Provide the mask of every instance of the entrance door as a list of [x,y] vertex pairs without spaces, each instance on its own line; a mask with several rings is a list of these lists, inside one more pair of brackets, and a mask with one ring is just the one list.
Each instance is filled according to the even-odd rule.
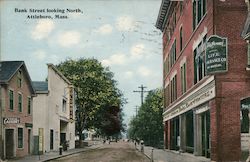
[[5,132],[6,146],[5,144],[6,149],[5,147],[6,153],[6,158],[8,159],[14,157],[14,129],[6,129]]
[[60,133],[60,144],[63,144],[66,140],[66,133]]
[[202,121],[202,133],[201,131],[202,135],[202,156],[204,156],[208,158],[210,157],[210,136],[209,138],[210,134],[210,113],[211,112],[207,111],[201,114],[203,115],[201,115]]
[[53,136],[53,130],[51,128],[50,133],[50,150],[53,150],[53,138],[54,134]]
[[30,146],[31,142],[30,144],[31,140],[31,129],[28,129],[28,154],[31,154],[31,150]]

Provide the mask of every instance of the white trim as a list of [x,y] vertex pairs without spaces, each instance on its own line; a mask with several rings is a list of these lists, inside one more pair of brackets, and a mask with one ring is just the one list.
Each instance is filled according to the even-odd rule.
[[177,70],[174,70],[170,75],[170,80],[172,80],[177,74]]
[[192,50],[194,51],[203,40],[204,36],[206,35],[208,31],[206,26],[204,26],[204,28],[203,32],[199,34],[197,39],[193,41]]
[[180,69],[186,62],[186,56],[184,56],[180,62]]
[[163,112],[163,116],[164,115],[169,112],[173,110],[171,109],[173,109],[179,104],[192,95],[201,89],[214,80],[214,76],[212,75],[213,76],[209,76],[206,81],[194,90],[191,92],[186,96],[174,104],[169,107],[167,111]]

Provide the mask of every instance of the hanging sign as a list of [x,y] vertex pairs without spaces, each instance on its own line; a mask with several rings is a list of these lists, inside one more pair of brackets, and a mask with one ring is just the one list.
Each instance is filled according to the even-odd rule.
[[71,86],[69,88],[69,105],[70,119],[72,123],[74,119],[73,117],[74,109],[73,111],[74,107],[74,101],[73,103],[74,99],[74,88],[75,87]]
[[227,38],[223,38],[216,35],[213,35],[209,37],[206,43],[206,73],[207,75],[216,73],[225,72],[227,71],[228,67],[228,60],[227,56],[228,51],[227,49],[228,47]]

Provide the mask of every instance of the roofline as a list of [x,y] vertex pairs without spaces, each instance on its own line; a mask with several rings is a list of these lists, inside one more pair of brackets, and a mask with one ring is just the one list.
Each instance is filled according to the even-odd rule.
[[28,81],[30,82],[30,86],[32,91],[33,92],[31,93],[35,95],[36,93],[34,88],[32,84],[32,80],[31,79],[28,71],[24,61],[19,61],[21,62],[20,67],[19,65],[17,69],[16,67],[16,71],[10,76],[8,80],[1,81],[0,84],[9,84],[10,81],[21,67],[24,66],[24,68],[27,74]]
[[[167,14],[168,16],[170,5],[171,7],[172,1],[173,0],[162,0],[162,1],[159,11],[157,19],[155,26],[155,27],[159,29],[163,32],[164,30],[166,18]],[[164,8],[165,6],[165,10]]]
[[62,79],[70,85],[72,85],[72,83],[59,71],[52,63],[48,63],[47,65],[49,69],[50,66]]

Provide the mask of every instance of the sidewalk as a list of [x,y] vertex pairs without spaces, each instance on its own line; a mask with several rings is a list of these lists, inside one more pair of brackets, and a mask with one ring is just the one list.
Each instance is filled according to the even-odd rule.
[[59,151],[55,151],[43,154],[44,155],[40,155],[40,157],[37,155],[33,155],[27,156],[20,158],[13,159],[2,161],[5,162],[44,162],[55,159],[67,156],[74,154],[75,154],[89,150],[100,148],[99,147],[103,144],[99,143],[98,144],[90,145],[92,146],[87,146],[83,148],[79,148],[73,149],[67,151],[63,151],[61,156],[60,154],[59,156]]
[[[195,156],[191,154],[185,153],[180,153],[176,151],[172,151],[168,150],[159,149],[147,146],[144,146],[144,154],[150,159],[152,159],[152,148],[153,150],[153,158],[154,162],[210,162],[211,160],[204,157],[199,156]],[[139,151],[141,151],[141,145],[137,145],[136,148]],[[135,145],[132,143],[131,143],[131,144]]]

